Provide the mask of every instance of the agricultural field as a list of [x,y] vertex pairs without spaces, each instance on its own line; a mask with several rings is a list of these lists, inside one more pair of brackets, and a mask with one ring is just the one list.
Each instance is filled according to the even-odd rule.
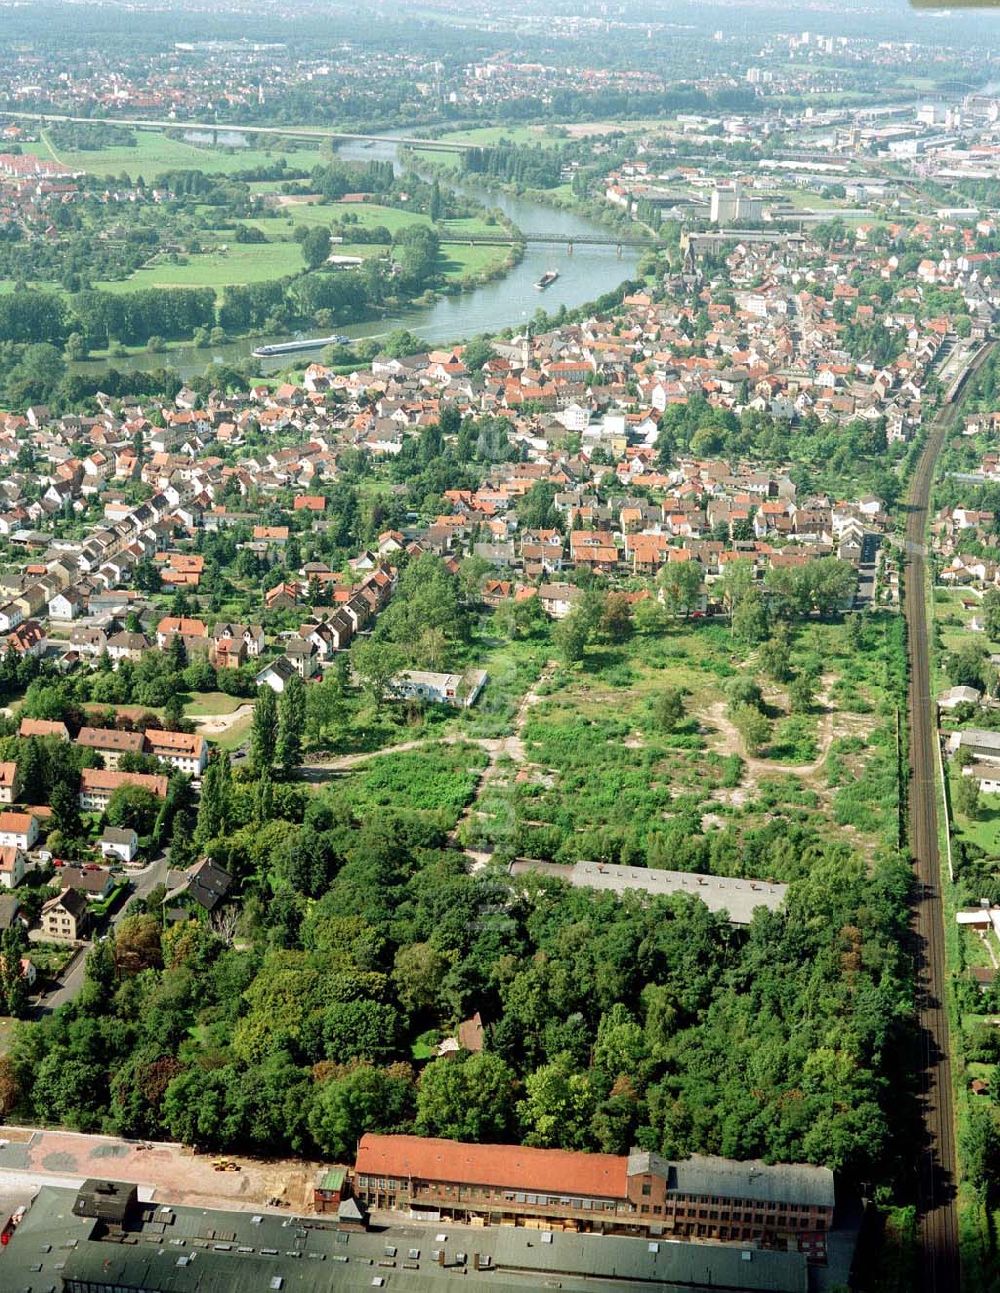
[[238,244],[230,240],[200,254],[171,255],[162,252],[154,262],[130,275],[127,279],[96,283],[99,289],[118,294],[153,288],[212,287],[219,296],[227,285],[268,281],[297,274],[303,269],[304,264],[300,246],[291,240],[270,244]]
[[189,143],[152,130],[136,130],[134,147],[122,146],[76,152],[64,152],[52,146],[45,131],[37,142],[25,144],[25,150],[101,178],[117,177],[125,173],[134,178],[140,174],[150,183],[158,173],[173,169],[198,169],[211,174],[229,174],[271,164],[280,156],[285,156],[292,167],[309,170],[329,159],[329,153],[308,144],[301,148],[274,147],[269,149],[253,148],[225,148]]
[[347,203],[335,202],[283,203],[280,198],[273,214],[250,219],[244,222],[260,229],[269,239],[290,235],[282,232],[298,225],[330,227],[333,223],[343,221],[345,217],[354,217],[358,226],[364,228],[383,226],[393,235],[416,224],[431,226],[430,218],[423,214],[371,203]]
[[450,131],[439,136],[445,142],[464,143],[476,146],[491,146],[503,141],[519,146],[532,146],[539,144],[546,146],[554,146],[564,141],[565,137],[560,127],[544,126],[489,126],[457,131]]

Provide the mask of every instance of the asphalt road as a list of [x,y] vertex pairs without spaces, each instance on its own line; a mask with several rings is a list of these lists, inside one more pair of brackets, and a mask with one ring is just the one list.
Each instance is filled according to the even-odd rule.
[[[49,1014],[75,999],[83,985],[87,953],[93,944],[87,943],[82,947],[64,972],[59,987],[49,993],[40,1001],[36,1011],[37,1015]],[[108,933],[125,917],[136,900],[147,896],[157,885],[165,882],[168,866],[167,853],[161,853],[153,862],[131,876],[132,892],[110,919]]]
[[919,1286],[928,1293],[959,1293],[960,1273],[956,1197],[957,1165],[947,1009],[944,926],[938,834],[935,729],[931,692],[926,597],[926,542],[930,492],[938,453],[959,415],[959,405],[947,405],[936,416],[908,492],[903,609],[907,624],[910,665],[909,715],[911,777],[909,791],[910,847],[919,889],[914,922],[920,1037],[923,1057],[922,1108],[925,1136],[920,1151],[918,1182],[919,1239],[921,1251]]

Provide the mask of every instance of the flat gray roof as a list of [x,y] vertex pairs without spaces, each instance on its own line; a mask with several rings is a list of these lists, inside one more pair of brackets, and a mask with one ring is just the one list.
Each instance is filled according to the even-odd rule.
[[956,736],[960,745],[978,746],[994,750],[1000,750],[1000,732],[981,729],[966,729],[953,734],[953,740]]
[[[272,1214],[234,1213],[144,1204],[142,1220],[126,1233],[126,1240],[93,1237],[100,1232],[97,1221],[72,1215],[76,1191],[44,1186],[2,1255],[4,1293],[64,1288],[63,1281],[89,1281],[112,1288],[155,1289],[162,1293],[345,1293],[378,1287],[410,1293],[429,1293],[453,1285],[456,1275],[480,1288],[536,1289],[553,1279],[568,1293],[608,1293],[631,1286],[692,1293],[719,1287],[756,1293],[809,1293],[805,1255],[733,1246],[502,1227],[473,1228],[444,1222],[421,1226],[404,1224],[376,1232],[341,1233],[324,1218],[286,1218]],[[484,1269],[473,1269],[476,1253]]]
[[676,893],[688,893],[700,899],[714,913],[726,912],[733,924],[749,924],[757,907],[777,910],[784,902],[789,886],[755,879],[736,878],[651,868],[639,868],[584,861],[570,865],[523,859],[512,863],[511,875],[532,874],[551,875],[564,880],[575,887],[584,887],[621,894],[632,891],[664,896]]
[[760,1160],[737,1160],[708,1155],[692,1155],[686,1159],[669,1160],[657,1154],[639,1151],[629,1155],[628,1174],[632,1176],[653,1173],[666,1179],[671,1192],[711,1196],[715,1194],[764,1202],[793,1203],[833,1208],[835,1204],[834,1175],[829,1168],[804,1164],[767,1164]]

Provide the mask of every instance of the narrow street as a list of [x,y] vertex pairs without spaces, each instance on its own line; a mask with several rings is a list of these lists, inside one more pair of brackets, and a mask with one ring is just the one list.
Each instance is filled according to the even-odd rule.
[[[92,944],[88,942],[82,947],[63,973],[59,986],[40,1000],[35,1010],[36,1018],[51,1013],[75,999],[83,985],[87,954]],[[130,877],[132,888],[125,900],[109,920],[106,933],[113,936],[114,927],[129,913],[136,900],[144,898],[158,885],[165,882],[168,869],[168,858],[166,853],[162,853],[147,866]]]

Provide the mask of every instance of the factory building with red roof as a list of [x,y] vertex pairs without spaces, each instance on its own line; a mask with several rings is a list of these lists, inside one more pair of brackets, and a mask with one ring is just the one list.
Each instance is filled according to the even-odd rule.
[[677,1239],[749,1243],[804,1252],[812,1261],[823,1262],[835,1205],[833,1175],[827,1168],[796,1164],[772,1165],[696,1155],[684,1160],[670,1160],[641,1150],[624,1156],[491,1144],[473,1144],[417,1136],[365,1134],[360,1141],[352,1181],[353,1191],[368,1207],[491,1225],[508,1224],[604,1232],[647,1234]]

